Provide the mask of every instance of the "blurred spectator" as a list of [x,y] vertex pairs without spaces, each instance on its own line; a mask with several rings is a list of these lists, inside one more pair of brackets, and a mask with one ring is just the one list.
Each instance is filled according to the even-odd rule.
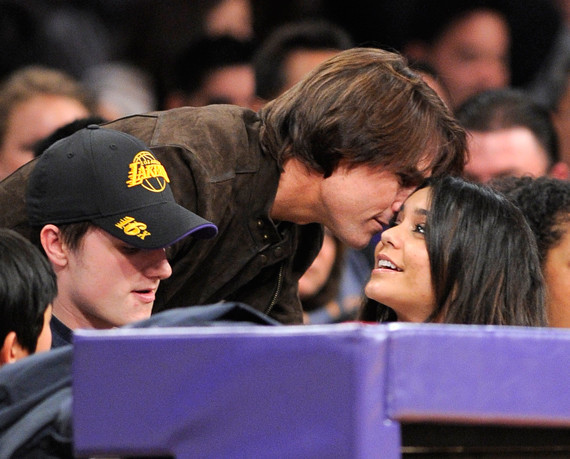
[[54,143],[59,140],[72,134],[80,129],[84,128],[91,125],[98,125],[106,121],[104,118],[95,115],[75,120],[60,127],[48,136],[40,140],[34,144],[33,151],[35,157],[39,156],[49,147]]
[[[163,82],[167,77],[173,61],[193,42],[205,36],[214,37],[228,35],[243,41],[253,40],[253,14],[250,0],[164,0],[160,2],[160,8],[154,0],[131,0],[132,6],[129,10],[132,16],[126,20],[133,23],[130,28],[131,45],[129,51],[129,57],[137,56],[132,62],[144,69],[154,78],[159,86],[157,90],[158,105],[162,107],[164,92]],[[120,4],[124,2],[113,2]]]
[[509,24],[504,13],[497,4],[490,1],[480,0],[463,1],[459,0],[444,0],[436,3],[428,2],[421,2],[417,5],[415,17],[409,39],[402,50],[411,60],[425,62],[432,66],[442,80],[450,95],[451,106],[455,108],[471,96],[486,89],[509,86],[510,80],[509,55],[510,47],[510,33]]
[[570,73],[569,71],[567,78],[564,91],[557,103],[556,107],[553,114],[553,121],[558,133],[560,144],[560,151],[561,157],[570,168]]
[[287,23],[275,29],[261,44],[254,57],[256,94],[263,102],[273,99],[291,87],[320,63],[339,52],[352,47],[353,43],[351,38],[345,30],[335,24],[322,20],[308,20],[303,21]]
[[533,98],[553,110],[554,123],[559,135],[561,157],[570,167],[570,0],[553,0],[553,4],[556,6],[562,22],[553,51],[549,55],[548,64],[538,76],[531,88]]
[[346,311],[338,301],[338,297],[344,257],[345,245],[329,231],[325,229],[323,244],[316,258],[299,280],[299,293],[304,313],[304,324],[320,324],[341,322],[356,317],[357,309],[353,311]]
[[426,63],[418,61],[416,61],[410,65],[412,69],[416,71],[423,79],[439,96],[449,107],[451,105],[449,92],[441,80],[441,79],[435,70],[432,66]]
[[76,119],[89,116],[94,110],[92,98],[76,80],[62,72],[52,69],[40,67],[27,67],[17,71],[4,82],[0,88],[0,179],[4,178],[34,157],[33,147],[36,142],[52,133],[55,129]]
[[530,99],[527,94],[519,90],[505,88],[496,90],[490,90],[476,95],[464,103],[456,112],[458,118],[469,133],[468,140],[469,158],[465,168],[466,176],[480,182],[486,182],[495,177],[510,175],[520,176],[527,175],[536,177],[546,175],[564,179],[568,178],[568,166],[560,160],[557,133],[548,111]]
[[212,104],[232,104],[250,108],[253,104],[255,83],[253,67],[251,61],[253,53],[253,45],[249,42],[241,41],[230,36],[211,37],[203,36],[190,44],[176,59],[172,67],[171,76],[163,107],[167,109],[185,106],[202,106]]
[[205,12],[203,23],[204,27],[204,31],[207,35],[216,36],[229,35],[241,40],[248,40],[253,38],[253,14],[251,2],[248,0],[219,0],[215,2],[210,2],[212,6]]
[[39,0],[0,0],[0,38],[4,49],[0,57],[1,78],[5,78],[19,68],[30,65],[40,65],[61,70],[73,77],[80,79],[85,68],[104,62],[116,53],[120,48],[118,36],[105,22],[101,5],[91,1]]
[[96,113],[106,119],[111,120],[128,115],[149,112],[157,109],[157,98],[155,94],[155,85],[153,77],[146,71],[133,64],[124,61],[113,61],[87,68],[82,79],[83,84],[92,92],[96,102]]

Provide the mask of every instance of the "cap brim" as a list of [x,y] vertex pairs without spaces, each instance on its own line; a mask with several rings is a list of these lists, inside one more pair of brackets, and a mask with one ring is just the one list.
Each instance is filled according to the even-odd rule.
[[213,238],[218,232],[216,225],[191,212],[185,208],[173,202],[163,202],[139,209],[130,211],[126,214],[120,214],[94,219],[93,223],[119,239],[137,248],[150,249],[157,249],[167,247],[190,235],[196,238],[203,239]]

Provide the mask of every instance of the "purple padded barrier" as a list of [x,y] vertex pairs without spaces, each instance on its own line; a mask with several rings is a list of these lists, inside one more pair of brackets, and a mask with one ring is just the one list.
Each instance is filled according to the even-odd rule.
[[340,457],[363,458],[374,457],[399,458],[400,426],[387,420],[384,410],[384,390],[386,358],[386,327],[347,324],[334,326],[280,327],[226,327],[139,329],[99,331],[77,331],[74,340],[73,386],[75,451],[78,456],[172,454],[178,457],[272,457],[311,458]]
[[389,339],[387,411],[388,417],[396,421],[441,421],[498,423],[514,425],[541,426],[570,426],[570,330],[511,327],[392,324],[389,328]]

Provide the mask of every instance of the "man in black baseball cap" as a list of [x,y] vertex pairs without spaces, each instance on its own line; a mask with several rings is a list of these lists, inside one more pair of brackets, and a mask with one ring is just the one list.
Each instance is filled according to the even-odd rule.
[[170,188],[170,179],[166,170],[143,143],[131,135],[93,125],[81,130],[55,143],[42,154],[29,178],[26,200],[26,207],[30,223],[39,230],[40,242],[57,275],[58,293],[53,305],[52,331],[54,348],[71,342],[72,330],[76,328],[111,328],[149,317],[160,281],[170,276],[172,271],[165,254],[165,248],[189,235],[202,239],[213,238],[217,232],[216,226],[176,203]]

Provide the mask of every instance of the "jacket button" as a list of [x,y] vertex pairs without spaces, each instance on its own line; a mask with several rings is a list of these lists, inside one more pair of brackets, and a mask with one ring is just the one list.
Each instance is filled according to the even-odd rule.
[[281,247],[277,247],[276,249],[275,247],[274,253],[275,257],[281,257],[283,253],[283,248]]
[[264,234],[263,236],[263,240],[265,241],[269,240],[269,236],[268,234]]
[[267,262],[267,256],[263,254],[260,257],[261,262],[262,264],[266,264]]
[[258,228],[262,228],[264,225],[264,224],[263,220],[259,219],[257,221],[257,226]]

